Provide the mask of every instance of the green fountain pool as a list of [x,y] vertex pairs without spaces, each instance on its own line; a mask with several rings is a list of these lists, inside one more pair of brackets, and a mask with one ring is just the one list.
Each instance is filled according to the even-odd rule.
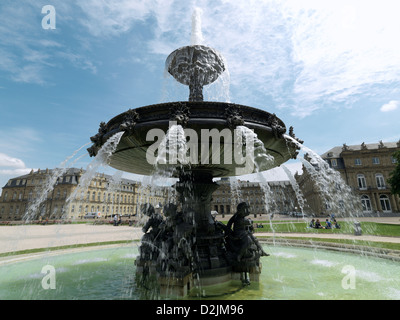
[[[233,282],[228,285],[206,288],[199,288],[187,299],[244,300],[278,300],[282,299],[293,300],[311,299],[315,300],[360,299],[400,299],[400,264],[390,260],[340,252],[308,248],[268,246],[264,249],[272,255],[262,258],[263,269],[260,281],[243,287],[240,282]],[[78,300],[143,299],[143,294],[135,285],[135,268],[134,261],[138,253],[137,245],[124,246],[81,251],[69,253],[48,254],[22,261],[3,261],[0,267],[0,299],[37,300]]]

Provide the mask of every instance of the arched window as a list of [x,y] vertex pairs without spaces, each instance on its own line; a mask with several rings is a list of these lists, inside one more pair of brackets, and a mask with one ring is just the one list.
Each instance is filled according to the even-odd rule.
[[370,212],[372,211],[370,199],[367,195],[362,195],[361,198],[361,202],[363,210],[363,212]]
[[358,174],[357,177],[358,186],[360,190],[366,190],[367,188],[365,176],[362,174]]
[[391,208],[390,203],[388,196],[384,195],[381,195],[380,198],[380,203],[383,211],[386,212],[391,212]]

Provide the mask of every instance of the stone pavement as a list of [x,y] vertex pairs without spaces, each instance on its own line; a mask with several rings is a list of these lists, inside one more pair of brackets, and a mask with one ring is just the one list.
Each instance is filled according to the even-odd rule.
[[[0,226],[0,254],[30,249],[37,249],[79,244],[114,241],[131,241],[141,239],[143,234],[141,228],[125,226],[82,224],[61,224],[59,225],[36,225]],[[318,238],[341,239],[359,240],[381,242],[400,243],[400,232],[398,237],[388,237],[364,235],[358,236],[350,234],[337,234],[331,233],[327,234],[317,233],[267,233],[257,232],[255,236],[284,237]],[[381,219],[376,222],[395,223],[399,223],[399,218],[389,220],[385,219]]]
[[101,242],[116,241],[126,240],[125,241],[141,239],[142,233],[141,228],[125,226],[99,225],[85,224],[62,224],[58,225],[33,225],[11,226],[4,226],[0,227],[0,253],[12,252],[30,249],[46,248],[70,245]]

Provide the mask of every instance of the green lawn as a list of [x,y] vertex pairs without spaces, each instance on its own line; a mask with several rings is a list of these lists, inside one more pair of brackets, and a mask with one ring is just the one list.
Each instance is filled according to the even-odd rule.
[[[255,221],[255,223],[262,223],[263,228],[255,228],[255,232],[280,232],[307,233],[337,233],[354,234],[354,223],[349,221],[339,221],[341,228],[339,229],[316,229],[308,228],[308,224],[305,222],[274,222],[270,223],[265,221]],[[400,225],[370,222],[361,222],[362,233],[366,235],[389,236],[400,236]]]

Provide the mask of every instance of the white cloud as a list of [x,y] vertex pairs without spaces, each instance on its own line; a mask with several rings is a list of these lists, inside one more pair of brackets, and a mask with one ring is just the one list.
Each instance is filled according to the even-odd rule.
[[132,26],[135,21],[142,20],[146,18],[150,12],[153,5],[153,1],[137,0],[133,1],[129,0],[112,0],[106,1],[89,0],[85,1],[76,1],[76,5],[80,6],[83,11],[86,15],[85,19],[81,19],[81,23],[88,28],[91,34],[95,36],[113,36],[128,31]]
[[9,178],[11,178],[23,175],[30,173],[32,169],[30,168],[22,168],[18,169],[0,169],[0,175],[9,176]]
[[2,153],[0,153],[0,167],[12,167],[22,169],[20,168],[25,168],[25,163],[21,160],[17,158],[11,157],[6,154]]
[[[231,87],[235,94],[244,100],[261,94],[265,97],[271,97],[277,105],[290,107],[297,116],[306,116],[325,106],[335,106],[339,103],[350,103],[360,94],[367,95],[378,94],[385,84],[400,83],[400,42],[393,40],[398,38],[397,32],[400,28],[400,21],[397,16],[400,6],[398,0],[386,1],[384,5],[375,1],[349,1],[339,0],[335,2],[321,1],[237,1],[214,1],[203,0],[195,4],[202,9],[202,31],[205,44],[215,48],[223,54],[228,62],[231,79]],[[191,16],[194,8],[191,3],[184,4],[180,1],[168,1],[164,6],[155,1],[149,3],[148,10],[158,23],[153,37],[147,40],[151,52],[165,55],[180,46],[190,44]],[[123,3],[118,10],[112,10],[115,20],[128,25],[127,17],[122,11]]]
[[[300,0],[270,1],[246,0],[200,0],[196,1],[160,0],[59,1],[55,0],[54,5],[57,11],[57,23],[62,25],[62,21],[67,21],[78,29],[84,26],[89,32],[74,35],[74,40],[80,43],[72,54],[64,49],[68,47],[61,36],[57,41],[40,38],[39,31],[28,26],[34,25],[38,15],[31,14],[41,5],[29,5],[25,11],[8,5],[0,16],[0,39],[4,49],[0,46],[0,69],[10,72],[15,81],[35,83],[43,83],[46,75],[44,71],[53,66],[50,62],[58,58],[80,68],[96,73],[96,65],[91,61],[85,46],[89,47],[92,41],[126,34],[139,22],[146,21],[148,27],[144,44],[140,39],[140,50],[165,56],[178,47],[190,44],[191,18],[195,3],[202,11],[202,32],[205,44],[215,48],[224,55],[229,67],[232,91],[237,102],[259,99],[257,103],[261,104],[272,101],[276,106],[290,108],[296,115],[304,117],[325,106],[335,106],[339,103],[348,103],[361,94],[366,95],[379,94],[386,84],[392,84],[392,88],[400,87],[400,42],[396,41],[400,27],[398,16],[400,5],[399,0],[388,0],[384,2],[355,0],[350,2],[343,0],[332,1]],[[21,54],[17,55],[9,49],[17,43]],[[47,50],[47,56],[36,51],[39,45]]]
[[393,111],[399,108],[400,104],[400,101],[392,100],[388,103],[383,105],[380,109],[381,112],[388,112]]
[[397,18],[397,13],[400,8],[400,3],[394,2],[385,2],[385,6],[375,1],[335,2],[317,1],[319,2],[309,2],[310,6],[304,7],[304,2],[297,8],[291,5],[286,8],[287,12],[292,12],[293,18],[293,49],[292,56],[300,68],[293,89],[294,94],[299,101],[314,102],[322,98],[331,103],[346,101],[350,97],[361,93],[370,95],[371,87],[400,80],[400,57],[397,53],[400,49],[399,43],[395,41],[397,32],[400,28],[400,22]]
[[27,168],[25,164],[22,160],[8,155],[3,153],[0,153],[0,186],[1,188],[5,184],[8,179],[19,176],[27,174],[32,170],[31,168]]

